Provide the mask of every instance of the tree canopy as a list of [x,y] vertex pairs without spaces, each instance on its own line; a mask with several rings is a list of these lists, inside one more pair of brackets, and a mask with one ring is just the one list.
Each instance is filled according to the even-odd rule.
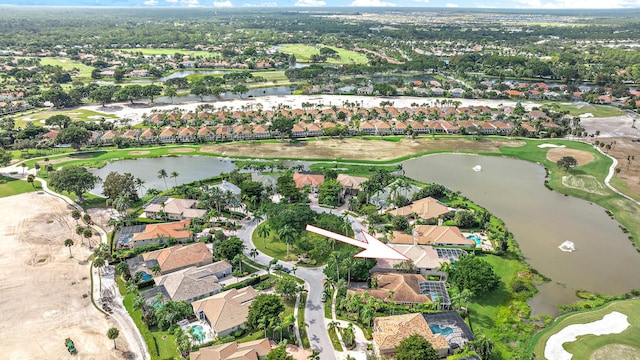
[[438,360],[439,358],[438,353],[426,339],[420,335],[414,334],[403,340],[396,349],[395,359],[400,360]]
[[112,170],[105,178],[103,182],[103,194],[110,199],[115,199],[122,195],[126,196],[130,201],[136,201],[139,199],[136,187],[135,179],[131,173],[121,174]]
[[491,291],[498,287],[500,280],[489,263],[475,256],[471,255],[458,260],[451,267],[449,271],[449,282],[460,291],[467,289],[471,291],[476,296],[482,295]]
[[577,160],[574,157],[570,156],[565,156],[558,160],[557,162],[557,166],[562,168],[566,171],[567,171],[571,168],[577,166],[578,164]]
[[78,198],[78,200],[82,200],[82,194],[87,191],[93,188],[100,180],[99,176],[95,176],[85,168],[77,165],[70,165],[72,166],[67,166],[57,171],[50,173],[49,178],[49,184],[55,191],[64,191],[75,194]]
[[278,318],[285,308],[280,297],[273,294],[259,294],[249,306],[249,313],[247,319],[247,326],[252,329],[258,329],[261,318],[274,319]]
[[60,132],[56,138],[56,142],[59,144],[69,144],[77,150],[80,150],[81,146],[87,143],[91,136],[91,132],[83,127],[73,125],[60,131]]

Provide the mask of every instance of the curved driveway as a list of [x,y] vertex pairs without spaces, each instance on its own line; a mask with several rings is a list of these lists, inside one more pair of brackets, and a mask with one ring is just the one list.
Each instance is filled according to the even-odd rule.
[[[327,332],[327,324],[324,317],[324,305],[321,301],[325,276],[323,272],[323,267],[310,268],[302,267],[298,267],[296,271],[295,275],[305,281],[308,288],[308,292],[307,301],[305,307],[305,322],[307,325],[307,333],[312,349],[320,351],[320,359],[325,360],[332,360],[337,358]],[[255,219],[247,222],[243,223],[243,227],[238,232],[238,236],[243,242],[246,248],[245,255],[249,256],[249,251],[255,247],[252,241],[252,235],[254,231],[259,224]],[[356,238],[362,238],[361,232],[363,225],[353,217],[349,216],[349,220],[356,234]],[[273,258],[259,251],[255,261],[264,265],[268,265]],[[340,216],[340,211],[315,206],[311,206],[311,209],[317,212],[330,212]],[[290,263],[280,261],[277,263],[290,269],[293,267]]]

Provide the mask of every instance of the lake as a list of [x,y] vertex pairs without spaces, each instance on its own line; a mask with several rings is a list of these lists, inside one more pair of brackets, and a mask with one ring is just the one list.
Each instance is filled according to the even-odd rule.
[[[418,158],[402,162],[407,176],[421,181],[440,183],[451,189],[461,191],[463,195],[487,209],[505,222],[507,227],[514,235],[527,262],[534,268],[553,280],[538,287],[540,291],[529,303],[532,307],[532,314],[554,314],[558,305],[576,301],[575,291],[581,289],[600,293],[619,294],[640,287],[640,255],[619,227],[618,223],[607,216],[603,208],[580,199],[565,196],[557,192],[548,190],[544,185],[545,171],[541,165],[509,158],[451,154],[442,154]],[[566,240],[574,241],[576,248],[575,252],[563,252],[557,247]],[[477,165],[482,165],[482,171],[476,172],[471,169]]]

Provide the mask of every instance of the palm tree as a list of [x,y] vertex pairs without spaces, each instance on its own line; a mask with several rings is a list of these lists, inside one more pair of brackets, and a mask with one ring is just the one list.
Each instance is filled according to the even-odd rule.
[[174,178],[175,185],[176,187],[178,186],[177,183],[177,178],[179,175],[180,174],[176,171],[172,171],[170,175],[171,178]]
[[87,238],[89,245],[90,250],[92,247],[90,238],[92,237],[93,233],[91,229],[91,228],[88,227],[83,229],[83,234],[82,232],[83,237]]
[[336,321],[332,321],[328,323],[327,327],[330,331],[332,330],[336,332],[337,332],[340,324]]
[[313,349],[311,354],[308,357],[309,360],[320,360],[320,352],[318,350],[314,349]]
[[134,181],[135,186],[138,192],[142,195],[142,191],[141,193],[142,188],[145,188],[144,183],[145,185],[145,180],[144,180],[140,178],[136,178]]
[[330,259],[334,261],[336,265],[336,281],[338,281],[340,277],[339,276],[339,256],[337,252],[332,252],[330,255]]
[[287,258],[289,255],[289,248],[290,244],[294,241],[298,234],[298,232],[287,224],[285,224],[278,232],[279,237],[286,243],[287,253]]
[[161,268],[159,264],[157,263],[153,265],[152,269],[151,269],[154,274],[154,275],[158,275],[161,271]]
[[265,249],[267,248],[266,239],[270,234],[271,232],[270,228],[266,225],[262,224],[258,227],[258,236],[262,237],[263,239],[263,244]]
[[36,190],[35,183],[35,175],[31,174],[29,174],[27,178],[27,182],[31,184],[34,190]]
[[125,261],[120,261],[115,267],[119,274],[123,275],[129,272],[129,267],[127,262]]
[[159,179],[163,179],[165,184],[166,190],[168,190],[168,186],[166,182],[166,178],[168,177],[168,174],[166,170],[164,169],[160,169],[158,172],[158,177]]
[[287,331],[291,331],[291,327],[294,325],[296,320],[294,315],[295,314],[291,313],[290,314],[284,317],[282,321],[282,326],[286,327],[289,330]]
[[255,261],[255,257],[256,258],[258,254],[258,250],[254,248],[252,248],[249,253],[250,257],[252,257]]
[[64,245],[69,248],[70,259],[72,257],[71,250],[71,246],[75,245],[74,244],[73,240],[69,238],[64,241]]
[[105,261],[104,258],[97,256],[99,257],[95,257],[93,262],[93,266],[98,269],[99,281],[100,281],[99,285],[100,291],[101,289],[101,268],[105,265]]
[[242,271],[242,254],[237,254],[233,259],[232,261],[238,264],[239,268],[239,271],[240,277],[243,272]]
[[83,237],[84,232],[85,228],[83,226],[77,225],[76,228],[76,234],[80,236],[82,244],[84,244]]
[[117,349],[116,344],[116,340],[119,336],[119,331],[117,328],[113,328],[113,327],[109,329],[108,330],[107,335],[109,339],[114,341],[114,349]]
[[350,286],[350,281],[351,269],[354,264],[353,258],[349,257],[347,257],[342,261],[342,265],[343,264],[346,266],[348,274],[347,281],[347,286]]
[[76,221],[76,225],[78,225],[78,222],[81,217],[81,213],[77,209],[73,209],[71,213],[72,218]]

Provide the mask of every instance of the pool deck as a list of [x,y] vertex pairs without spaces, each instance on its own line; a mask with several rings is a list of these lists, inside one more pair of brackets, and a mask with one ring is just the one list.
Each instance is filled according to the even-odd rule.
[[180,324],[184,332],[187,333],[189,328],[195,326],[201,326],[203,329],[203,333],[206,337],[201,341],[194,338],[191,342],[196,345],[216,340],[216,338],[213,334],[213,329],[205,322],[207,321],[200,320],[186,324]]

